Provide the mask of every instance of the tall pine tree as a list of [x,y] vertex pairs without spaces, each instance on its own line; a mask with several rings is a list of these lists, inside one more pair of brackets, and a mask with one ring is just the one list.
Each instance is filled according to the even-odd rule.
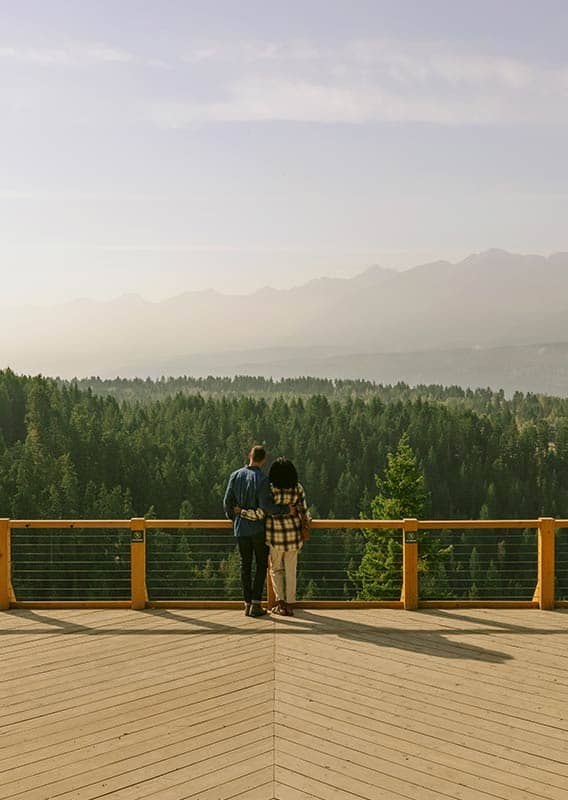
[[[407,432],[399,440],[396,452],[388,454],[384,479],[375,474],[375,481],[379,492],[371,502],[371,519],[393,519],[416,518],[423,516],[429,497],[425,489],[425,479],[418,467],[416,457],[410,445]],[[365,600],[399,599],[402,581],[402,536],[400,530],[374,530],[370,529],[365,531],[366,544],[365,551],[357,571],[351,576],[356,585],[358,599]]]

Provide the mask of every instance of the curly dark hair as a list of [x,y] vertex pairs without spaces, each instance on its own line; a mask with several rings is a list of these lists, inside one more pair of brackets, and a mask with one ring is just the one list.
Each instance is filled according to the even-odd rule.
[[269,482],[279,489],[293,489],[298,483],[298,473],[292,461],[284,457],[280,457],[274,461],[269,472]]

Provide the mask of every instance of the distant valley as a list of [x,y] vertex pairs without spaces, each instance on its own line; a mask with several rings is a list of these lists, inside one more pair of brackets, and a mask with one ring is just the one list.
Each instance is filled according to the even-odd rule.
[[[516,391],[568,396],[568,343],[563,343],[485,348],[466,348],[396,353],[356,354],[328,356],[308,356],[298,353],[287,358],[259,362],[257,354],[251,353],[248,362],[242,353],[242,360],[219,359],[213,374],[234,375],[256,375],[275,378],[307,376],[344,379],[364,379],[384,384],[394,384],[401,381],[413,386],[421,384],[457,385],[465,387],[490,387],[504,390],[509,397]],[[202,361],[194,359],[190,374],[204,377],[208,374]]]

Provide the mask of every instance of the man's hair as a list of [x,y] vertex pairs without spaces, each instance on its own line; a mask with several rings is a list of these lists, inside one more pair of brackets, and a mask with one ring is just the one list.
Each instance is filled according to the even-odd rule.
[[277,489],[293,489],[298,483],[298,476],[297,471],[292,461],[284,457],[279,457],[272,465],[269,472],[269,480]]
[[250,455],[251,461],[255,463],[259,463],[263,461],[266,457],[266,451],[263,445],[255,445],[251,448]]

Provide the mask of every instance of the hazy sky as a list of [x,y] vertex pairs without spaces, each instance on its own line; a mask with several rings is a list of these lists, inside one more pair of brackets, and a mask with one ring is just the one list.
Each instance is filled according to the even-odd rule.
[[84,296],[103,298],[136,291],[150,300],[205,287],[244,293],[267,284],[282,288],[321,275],[352,275],[375,263],[402,268],[440,257],[455,259],[491,247],[546,253],[568,249],[567,205],[568,65],[568,2],[561,0],[162,0],[0,0],[0,225],[1,305],[28,301],[44,303]]

